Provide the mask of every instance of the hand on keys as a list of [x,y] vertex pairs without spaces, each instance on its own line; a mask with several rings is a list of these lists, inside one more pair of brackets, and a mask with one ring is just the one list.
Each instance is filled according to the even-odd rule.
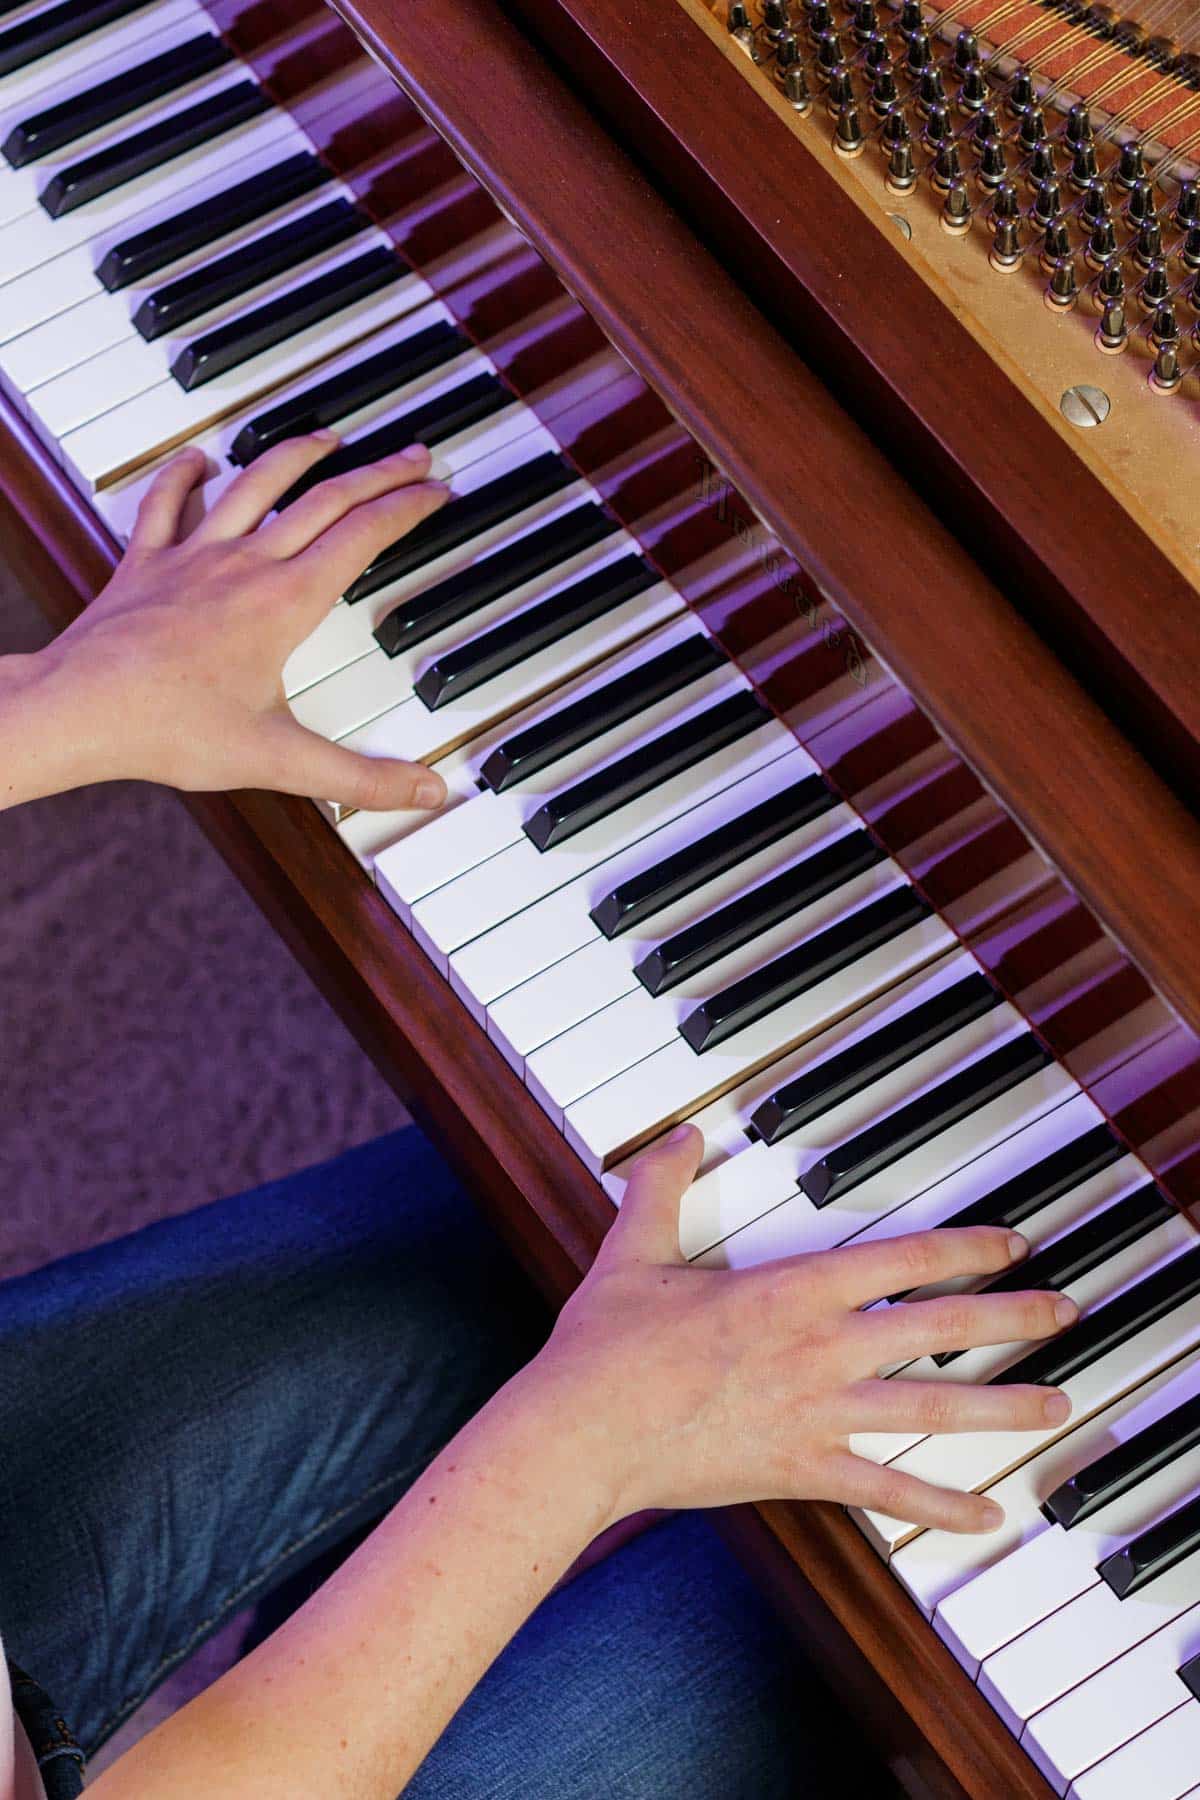
[[740,1272],[689,1267],[678,1250],[679,1203],[701,1160],[702,1137],[684,1125],[636,1163],[617,1219],[587,1277],[563,1312],[547,1347],[519,1380],[539,1383],[548,1426],[558,1418],[595,1448],[584,1467],[610,1486],[613,1517],[645,1508],[707,1507],[773,1497],[824,1499],[866,1507],[925,1526],[963,1532],[987,1531],[1001,1523],[1000,1509],[982,1496],[943,1489],[854,1455],[847,1441],[853,1433],[1038,1430],[1067,1418],[1067,1396],[1047,1387],[883,1379],[878,1371],[937,1351],[1048,1338],[1075,1320],[1075,1305],[1053,1293],[950,1294],[862,1312],[875,1299],[932,1283],[996,1274],[1026,1253],[1019,1235],[991,1227],[940,1230],[794,1257]]
[[189,790],[261,787],[375,809],[438,806],[446,795],[441,777],[422,765],[356,755],[307,730],[290,715],[281,686],[282,665],[376,556],[442,505],[449,490],[427,479],[430,453],[420,446],[319,484],[276,514],[275,503],[339,443],[335,432],[287,440],[264,455],[224,491],[194,531],[184,536],[184,520],[207,465],[202,451],[186,450],[164,467],[143,498],[126,555],[107,587],[52,647],[59,713],[90,779],[139,776]]

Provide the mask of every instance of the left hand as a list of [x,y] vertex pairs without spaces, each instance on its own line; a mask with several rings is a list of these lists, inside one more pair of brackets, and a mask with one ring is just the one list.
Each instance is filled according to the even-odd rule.
[[45,653],[59,694],[57,709],[83,779],[139,777],[194,791],[260,787],[376,809],[437,806],[446,798],[443,779],[424,765],[369,758],[322,739],[296,722],[284,698],[280,672],[291,651],[312,632],[343,592],[380,552],[444,503],[449,490],[427,479],[430,454],[421,446],[317,485],[276,516],[269,516],[280,497],[338,443],[337,434],[323,432],[277,445],[230,484],[192,534],[181,540],[183,513],[208,464],[201,450],[187,449],[161,469],[143,498],[125,556],[104,591]]

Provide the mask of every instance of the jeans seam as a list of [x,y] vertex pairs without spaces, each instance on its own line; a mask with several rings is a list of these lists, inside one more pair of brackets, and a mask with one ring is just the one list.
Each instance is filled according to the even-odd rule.
[[285,1546],[273,1559],[221,1601],[215,1611],[197,1625],[184,1643],[161,1660],[147,1678],[139,1693],[122,1701],[96,1729],[96,1739],[103,1741],[105,1734],[125,1719],[142,1704],[163,1677],[182,1660],[262,1582],[287,1559],[331,1526],[385,1488],[406,1480],[408,1469],[379,1479],[351,1500],[325,1516],[315,1525]]

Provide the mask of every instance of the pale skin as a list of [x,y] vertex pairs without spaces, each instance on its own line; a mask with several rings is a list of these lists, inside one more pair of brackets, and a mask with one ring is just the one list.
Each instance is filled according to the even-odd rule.
[[[678,1209],[704,1152],[700,1132],[684,1125],[638,1160],[613,1228],[542,1352],[455,1438],[332,1580],[266,1643],[102,1774],[88,1789],[102,1800],[324,1800],[394,1800],[464,1699],[531,1612],[601,1531],[645,1509],[703,1508],[776,1497],[850,1502],[955,1533],[994,1530],[1001,1515],[986,1497],[938,1488],[853,1455],[853,1433],[1043,1429],[1066,1419],[1070,1403],[1057,1390],[880,1378],[880,1370],[936,1351],[1047,1338],[1074,1321],[1074,1305],[1052,1293],[950,1294],[867,1312],[870,1302],[895,1292],[1001,1272],[1026,1253],[1020,1235],[990,1228],[929,1232],[732,1271],[690,1267],[679,1254]],[[278,516],[270,505],[332,442],[307,439],[277,448],[231,487],[193,534],[177,542],[200,461],[184,457],[159,476],[125,560],[101,598],[45,653],[0,661],[0,804],[29,799],[89,780],[135,775],[189,789],[255,785],[384,807],[439,804],[445,789],[421,765],[371,763],[316,740],[287,716],[278,677],[284,660],[362,567],[445,498],[421,454],[324,485]]]

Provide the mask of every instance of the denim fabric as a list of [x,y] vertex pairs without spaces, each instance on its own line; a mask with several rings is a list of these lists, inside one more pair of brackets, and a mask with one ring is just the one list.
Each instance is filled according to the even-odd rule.
[[55,1704],[42,1688],[11,1661],[6,1661],[13,1707],[22,1724],[39,1770],[46,1800],[76,1800],[83,1790],[84,1754]]
[[[280,1616],[398,1496],[443,1444],[537,1346],[547,1327],[542,1308],[429,1145],[409,1129],[295,1177],[204,1208],[0,1286],[0,1628],[7,1650],[48,1692],[90,1754],[203,1639],[253,1599]],[[829,1701],[738,1568],[698,1517],[653,1530],[549,1599],[495,1665],[405,1791],[415,1800],[520,1799],[757,1800],[845,1793],[828,1771]],[[865,1788],[874,1797],[894,1791],[881,1777]]]

